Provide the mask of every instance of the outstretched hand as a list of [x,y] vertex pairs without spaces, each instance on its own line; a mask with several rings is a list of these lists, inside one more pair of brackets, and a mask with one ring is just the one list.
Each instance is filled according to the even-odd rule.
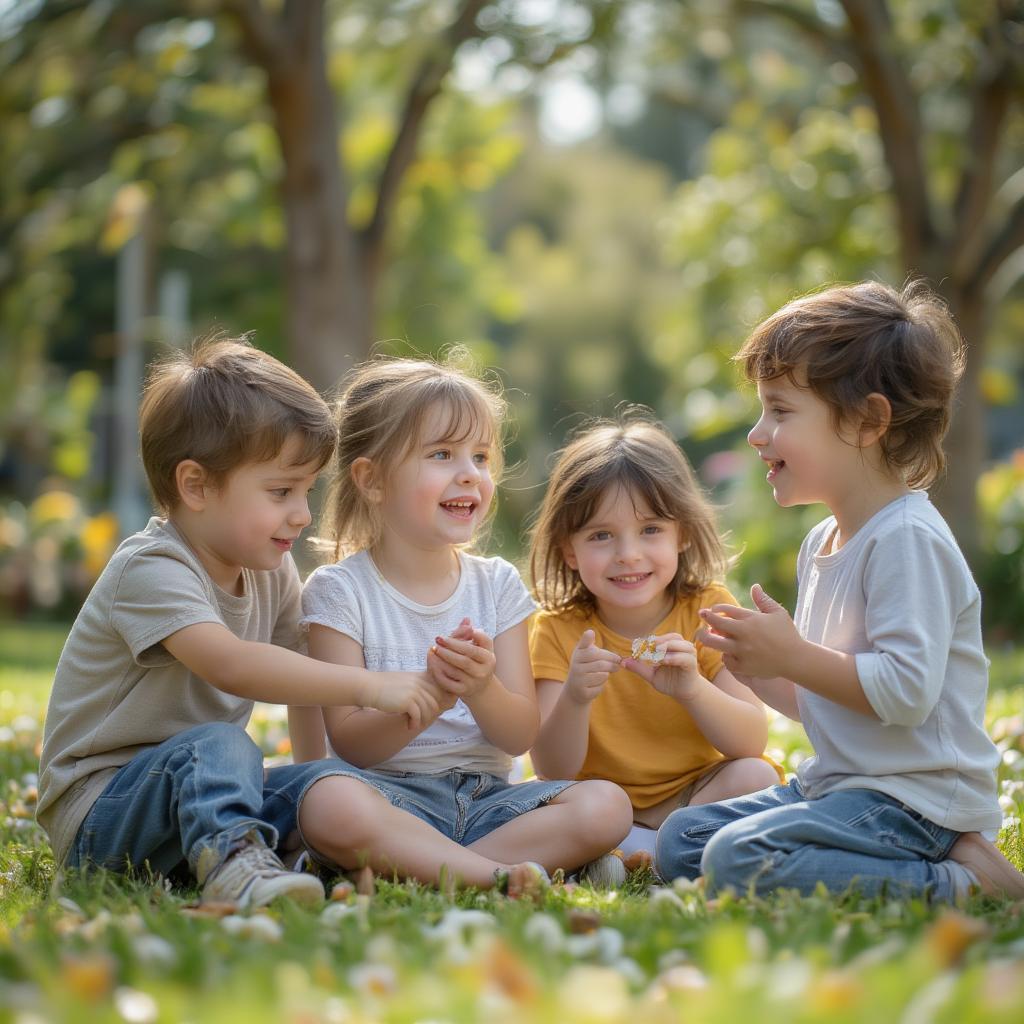
[[752,677],[791,677],[790,662],[801,640],[793,620],[784,607],[768,595],[758,583],[751,588],[751,597],[755,606],[753,610],[726,604],[717,604],[708,609],[701,609],[699,614],[706,626],[698,634],[699,641],[724,653],[726,667],[736,675]]
[[389,673],[376,673],[375,687],[366,704],[383,712],[407,715],[409,729],[421,729],[439,714],[439,697],[443,696],[439,688],[427,673],[393,672]]
[[662,662],[652,662],[631,658],[623,659],[622,666],[645,679],[659,692],[679,701],[690,700],[700,688],[700,677],[695,645],[676,633],[654,636],[656,648],[665,652]]

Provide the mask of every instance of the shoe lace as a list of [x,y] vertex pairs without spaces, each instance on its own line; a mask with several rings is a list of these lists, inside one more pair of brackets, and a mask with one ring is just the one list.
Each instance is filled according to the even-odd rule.
[[216,888],[232,892],[244,889],[246,884],[255,877],[281,872],[285,870],[277,855],[267,847],[260,843],[248,843],[224,861],[212,880]]

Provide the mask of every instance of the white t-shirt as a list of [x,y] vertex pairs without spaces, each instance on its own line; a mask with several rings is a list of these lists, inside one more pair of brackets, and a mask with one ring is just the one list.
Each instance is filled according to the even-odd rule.
[[[460,579],[452,595],[439,605],[423,605],[402,594],[383,577],[367,551],[361,551],[338,563],[318,568],[307,578],[302,597],[302,627],[315,623],[347,635],[362,646],[366,668],[375,671],[424,671],[428,651],[436,637],[451,634],[465,616],[474,626],[494,638],[528,618],[535,607],[515,567],[503,559],[460,554]],[[373,767],[397,771],[436,773],[454,769],[508,777],[514,759],[485,739],[469,708],[460,700],[400,751]]]
[[982,649],[979,591],[949,528],[923,491],[898,498],[879,511],[835,553],[821,554],[837,526],[832,516],[809,531],[798,558],[799,592],[794,622],[804,639],[854,655],[861,687],[879,720],[845,708],[798,686],[797,699],[802,721],[816,753],[797,770],[801,785],[811,799],[843,788],[869,788],[897,799],[935,823],[959,832],[998,829],[1001,819],[995,782],[999,754],[984,728],[989,664]]

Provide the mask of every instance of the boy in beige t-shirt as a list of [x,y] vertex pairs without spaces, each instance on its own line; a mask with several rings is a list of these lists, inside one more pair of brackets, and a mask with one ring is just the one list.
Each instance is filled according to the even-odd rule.
[[83,605],[59,660],[45,725],[38,817],[51,839],[57,860],[70,867],[98,866],[118,871],[145,864],[164,875],[186,864],[203,886],[203,899],[261,906],[279,895],[310,903],[324,898],[316,877],[287,871],[273,851],[279,840],[298,835],[324,862],[333,862],[332,790],[345,766],[335,759],[263,770],[262,755],[244,730],[255,700],[298,705],[361,705],[407,716],[412,724],[437,714],[437,687],[422,673],[377,673],[315,661],[297,653],[300,582],[289,551],[310,519],[307,497],[337,440],[330,410],[309,384],[281,363],[244,342],[221,340],[175,355],[153,369],[139,411],[143,461],[160,517],[121,544]]

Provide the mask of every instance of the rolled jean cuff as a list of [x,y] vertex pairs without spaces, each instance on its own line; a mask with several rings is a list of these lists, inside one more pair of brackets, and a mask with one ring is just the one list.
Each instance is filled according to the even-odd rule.
[[226,860],[231,853],[249,836],[255,833],[264,844],[272,850],[276,848],[278,840],[277,830],[271,825],[255,819],[244,819],[235,823],[231,828],[211,836],[202,838],[196,842],[188,852],[188,864],[201,886],[213,870]]

